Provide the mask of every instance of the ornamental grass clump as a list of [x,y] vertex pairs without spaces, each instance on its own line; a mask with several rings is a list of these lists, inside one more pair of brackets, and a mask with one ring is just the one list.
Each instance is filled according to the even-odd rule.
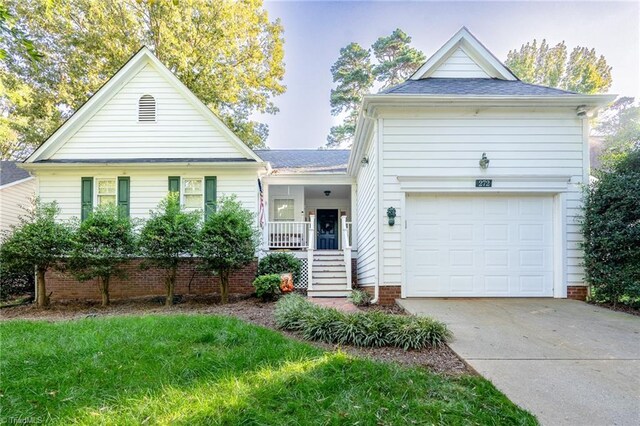
[[339,329],[340,325],[344,320],[344,314],[333,308],[323,308],[317,305],[313,305],[308,307],[300,319],[302,337],[308,340],[319,341],[330,343],[337,343],[339,338]]
[[306,310],[310,308],[312,304],[306,300],[303,296],[293,293],[280,298],[276,305],[276,308],[274,314],[276,325],[279,328],[286,330],[297,331],[301,330],[301,320],[304,315]]
[[276,325],[282,329],[301,332],[304,339],[329,343],[346,344],[363,347],[374,347],[393,346],[405,349],[421,349],[434,346],[438,346],[446,342],[451,335],[445,324],[426,317],[404,316],[387,314],[382,312],[345,313],[332,308],[325,308],[314,304],[299,295],[292,294],[283,297],[277,302],[275,313]]
[[439,346],[444,343],[451,336],[445,324],[426,317],[397,317],[388,335],[392,346],[400,347],[406,350],[411,349],[419,349],[431,346]]

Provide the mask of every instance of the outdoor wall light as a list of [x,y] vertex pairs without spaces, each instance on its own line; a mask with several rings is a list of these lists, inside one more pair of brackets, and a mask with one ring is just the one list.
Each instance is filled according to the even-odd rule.
[[485,152],[484,154],[483,152],[481,159],[479,160],[479,164],[481,169],[487,169],[489,165],[490,161],[487,157]]
[[363,166],[369,164],[369,158],[366,156],[365,156],[361,159],[361,163]]
[[587,114],[587,110],[586,105],[581,105],[576,108],[576,112],[578,117],[585,117]]
[[396,214],[396,209],[392,207],[390,207],[387,209],[387,213],[388,221],[389,226],[394,226],[395,222]]
[[327,191],[324,191],[325,196],[329,197],[331,193],[331,191],[329,190],[325,190]]

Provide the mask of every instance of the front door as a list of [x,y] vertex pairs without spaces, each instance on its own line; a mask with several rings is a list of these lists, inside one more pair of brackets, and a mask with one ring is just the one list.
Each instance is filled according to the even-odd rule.
[[318,228],[317,236],[317,249],[322,250],[338,250],[338,210],[327,210],[317,209],[317,230]]

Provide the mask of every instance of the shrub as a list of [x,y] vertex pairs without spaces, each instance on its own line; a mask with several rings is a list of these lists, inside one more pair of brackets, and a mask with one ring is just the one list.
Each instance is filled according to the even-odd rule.
[[253,281],[253,285],[256,290],[256,296],[264,300],[271,300],[275,298],[280,292],[281,276],[277,274],[269,274],[267,275],[262,275],[258,277]]
[[583,226],[584,243],[583,244],[586,279],[591,287],[592,298],[598,302],[608,302],[614,305],[621,302],[633,305],[640,302],[640,150],[631,153],[611,170],[599,173],[599,179],[587,189],[585,198]]
[[131,219],[120,212],[117,206],[109,205],[107,206],[98,206],[79,226],[73,238],[73,248],[69,256],[68,266],[72,274],[80,281],[86,281],[98,278],[102,300],[102,307],[110,304],[109,288],[111,277],[127,277],[122,266],[135,253],[135,236]]
[[393,346],[405,349],[420,349],[432,346],[438,346],[446,342],[451,335],[445,324],[426,317],[402,316],[388,314],[381,312],[365,312],[350,314],[342,312],[332,308],[326,308],[316,305],[297,295],[287,295],[280,299],[276,305],[275,316],[277,327],[288,330],[299,331],[305,339],[333,343],[348,344],[357,346],[372,347]]
[[22,271],[15,271],[9,270],[4,267],[4,263],[0,263],[0,301],[4,301],[14,296],[21,296],[27,294],[33,296],[35,292],[35,284],[33,271],[24,272]]
[[142,264],[142,268],[156,267],[164,270],[166,293],[165,305],[169,306],[173,304],[174,293],[177,271],[179,264],[191,258],[199,229],[200,216],[198,212],[186,212],[181,208],[179,194],[171,192],[159,205],[157,210],[151,212],[151,216],[141,230],[138,246],[141,256],[145,259]]
[[372,299],[369,293],[363,290],[353,290],[350,295],[349,298],[354,305],[359,306],[368,306]]
[[247,265],[255,258],[255,254],[259,241],[259,231],[254,227],[255,219],[253,214],[247,210],[233,197],[224,197],[218,201],[217,210],[210,213],[204,224],[200,233],[196,251],[197,255],[202,258],[202,269],[219,274],[221,299],[223,304],[228,302],[229,278],[232,271],[237,270]]
[[17,274],[32,274],[35,268],[36,274],[36,303],[38,307],[43,307],[49,304],[45,281],[46,272],[50,269],[59,267],[61,258],[66,254],[70,247],[72,231],[68,224],[55,221],[60,210],[55,203],[41,203],[36,200],[34,209],[25,216],[20,218],[19,226],[13,227],[10,233],[4,236],[0,249],[0,260],[3,277],[7,271]]
[[258,266],[257,275],[292,273],[293,275],[294,283],[299,283],[301,278],[302,262],[298,259],[289,253],[280,252],[278,253],[272,253],[261,259]]

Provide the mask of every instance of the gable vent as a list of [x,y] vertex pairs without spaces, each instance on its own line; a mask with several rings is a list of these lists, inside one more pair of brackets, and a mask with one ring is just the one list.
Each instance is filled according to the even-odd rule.
[[156,122],[156,101],[154,97],[150,95],[144,95],[139,99],[138,120],[140,122]]

